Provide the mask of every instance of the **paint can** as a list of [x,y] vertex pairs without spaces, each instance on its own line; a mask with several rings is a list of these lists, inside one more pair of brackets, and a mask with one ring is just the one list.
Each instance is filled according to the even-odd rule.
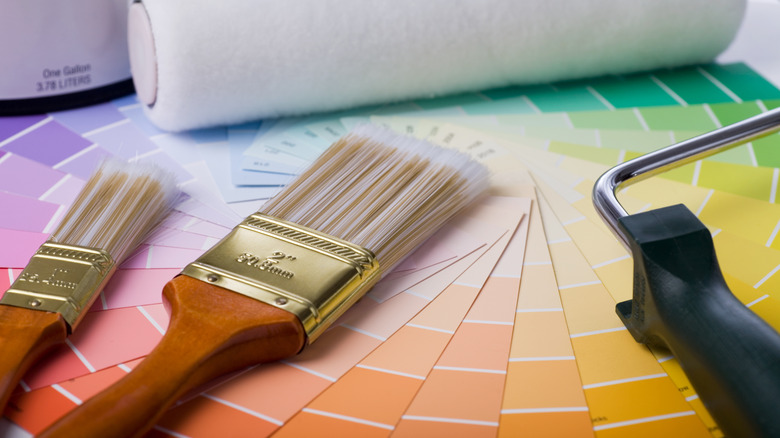
[[0,0],[0,116],[42,113],[67,109],[97,103],[125,95],[133,92],[127,44],[127,22],[128,0],[74,0],[62,1],[40,0]]

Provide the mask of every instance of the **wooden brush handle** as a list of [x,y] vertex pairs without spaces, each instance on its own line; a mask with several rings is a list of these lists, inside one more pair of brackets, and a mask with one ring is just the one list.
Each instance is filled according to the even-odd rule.
[[0,412],[2,412],[12,392],[26,371],[42,356],[53,347],[65,341],[67,334],[67,326],[60,314],[4,305],[0,305]]
[[171,321],[168,330],[156,348],[130,373],[112,386],[87,401],[56,422],[42,433],[39,437],[126,437],[139,436],[152,427],[171,405],[187,392],[216,377],[254,364],[276,360],[296,354],[304,346],[305,332],[295,315],[253,299],[186,276],[177,276],[165,286],[163,293],[166,303],[170,307]]

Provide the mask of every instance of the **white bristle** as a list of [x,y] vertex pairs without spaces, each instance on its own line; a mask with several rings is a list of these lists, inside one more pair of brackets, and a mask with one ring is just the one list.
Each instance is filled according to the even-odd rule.
[[65,216],[50,237],[51,241],[65,244],[102,249],[108,252],[118,265],[136,247],[141,243],[155,225],[159,223],[169,211],[179,195],[173,175],[149,163],[128,163],[115,159],[107,159],[99,167],[82,190]]
[[486,190],[489,177],[486,168],[463,153],[433,145],[425,141],[396,134],[389,130],[371,125],[364,125],[355,129],[334,144],[307,170],[275,197],[263,206],[262,213],[303,225],[372,250],[385,270],[389,270],[430,236],[457,212]]

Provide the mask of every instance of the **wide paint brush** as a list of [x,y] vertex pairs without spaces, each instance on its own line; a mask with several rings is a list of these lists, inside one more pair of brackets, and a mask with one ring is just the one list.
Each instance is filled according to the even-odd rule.
[[777,404],[780,399],[780,333],[745,306],[731,293],[720,270],[710,232],[698,218],[683,205],[674,205],[628,216],[617,200],[614,192],[621,184],[642,179],[771,133],[780,129],[780,107],[743,121],[642,156],[612,168],[597,180],[593,193],[595,207],[616,235],[626,246],[634,258],[633,299],[617,304],[617,313],[635,339],[650,346],[668,348],[674,354],[700,398],[727,437],[780,437],[780,417]]
[[102,164],[86,184],[49,239],[40,247],[0,301],[0,410],[4,408],[11,393],[27,369],[51,348],[65,341],[66,337],[73,332],[117,267],[165,216],[178,196],[173,176],[155,166],[140,164],[130,164],[110,158]]
[[303,174],[207,252],[166,285],[162,293],[171,315],[169,327],[158,346],[127,376],[78,407],[43,432],[42,437],[104,437],[139,436],[154,425],[170,405],[187,392],[220,375],[252,365],[292,356],[317,339],[334,320],[369,290],[387,272],[488,187],[487,169],[461,153],[395,134],[367,124],[356,129],[329,147]]

